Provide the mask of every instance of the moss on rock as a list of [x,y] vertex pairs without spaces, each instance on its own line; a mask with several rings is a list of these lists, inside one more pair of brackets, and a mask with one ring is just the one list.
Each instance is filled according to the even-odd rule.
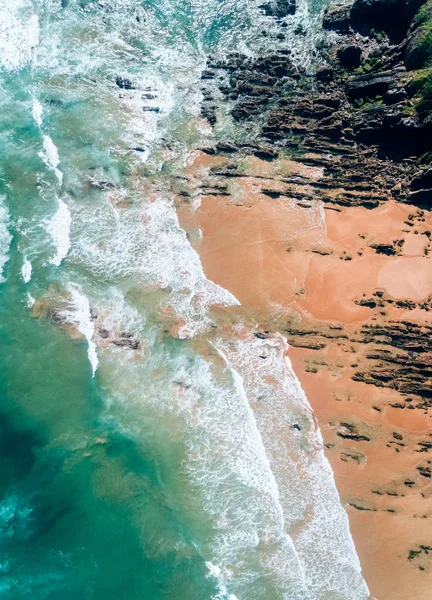
[[408,69],[422,69],[432,65],[432,0],[428,0],[419,10],[413,20],[410,29],[412,37],[408,44],[405,59],[406,65]]

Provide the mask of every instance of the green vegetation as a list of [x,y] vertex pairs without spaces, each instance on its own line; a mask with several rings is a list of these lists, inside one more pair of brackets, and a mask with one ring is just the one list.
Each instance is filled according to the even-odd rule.
[[430,151],[429,151],[425,153],[418,158],[417,161],[420,164],[430,164],[432,161],[432,152]]
[[370,37],[374,37],[378,42],[380,42],[386,39],[386,33],[382,31],[378,31],[374,29],[376,28],[372,28],[369,33]]
[[415,109],[420,117],[424,117],[432,112],[432,0],[428,0],[419,10],[413,20],[410,30],[412,33],[412,37],[408,45],[405,58],[406,66],[411,72],[411,81],[408,88],[409,93],[413,100]]
[[411,27],[413,36],[408,45],[406,55],[406,63],[408,69],[422,69],[432,65],[432,0],[428,0],[419,10],[413,20]]
[[424,116],[432,111],[432,67],[429,67],[417,70],[412,72],[412,78],[408,88],[410,95],[413,99],[416,110],[420,116]]

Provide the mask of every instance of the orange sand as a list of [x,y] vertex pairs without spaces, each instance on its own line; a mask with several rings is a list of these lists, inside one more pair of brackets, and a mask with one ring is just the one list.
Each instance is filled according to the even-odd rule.
[[[180,223],[195,241],[207,277],[232,292],[248,312],[261,323],[288,323],[297,318],[313,325],[337,321],[352,331],[354,327],[375,318],[408,319],[421,323],[430,323],[432,314],[420,308],[411,311],[391,305],[381,309],[357,305],[354,301],[370,297],[378,288],[396,299],[422,301],[432,294],[432,274],[429,237],[424,233],[432,228],[432,217],[429,212],[423,217],[415,207],[388,202],[376,209],[324,207],[317,201],[302,203],[290,196],[290,177],[299,176],[305,182],[320,179],[321,171],[285,160],[268,163],[255,158],[237,159],[242,177],[216,178],[210,171],[211,167],[227,165],[229,159],[198,154],[192,157],[186,172],[189,188],[200,201],[200,207],[194,212],[191,202],[179,197],[177,204]],[[408,551],[430,543],[427,528],[432,517],[432,483],[418,475],[415,467],[429,457],[419,453],[417,444],[431,431],[429,414],[419,410],[402,410],[388,406],[401,400],[398,392],[354,381],[350,378],[357,360],[356,347],[331,342],[321,351],[292,347],[289,352],[296,373],[318,418],[343,504],[347,507],[353,535],[371,594],[381,600],[430,600],[432,585],[432,565],[427,555],[407,561]],[[338,437],[337,432],[344,421],[355,424],[371,441],[355,441]],[[211,188],[215,180],[227,186],[229,196],[196,195],[202,183]],[[406,242],[395,246],[397,255],[377,254],[371,244],[395,244],[399,239]],[[282,196],[275,198],[263,193],[262,188],[280,192]],[[403,446],[395,445],[394,432],[403,436]],[[415,478],[415,485],[409,487],[403,482]],[[202,237],[196,236],[197,228],[201,229]]]

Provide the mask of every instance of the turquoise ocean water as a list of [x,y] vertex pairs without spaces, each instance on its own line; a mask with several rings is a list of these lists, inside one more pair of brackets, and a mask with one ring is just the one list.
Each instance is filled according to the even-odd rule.
[[[229,340],[207,335],[213,324],[212,304],[237,305],[235,297],[206,279],[199,260],[177,220],[170,186],[184,166],[188,151],[214,136],[199,121],[199,79],[208,56],[238,49],[251,54],[258,49],[259,31],[274,27],[252,0],[4,0],[0,6],[0,597],[6,600],[172,600],[361,600],[368,597],[348,527],[309,407],[285,357],[284,339],[258,340],[240,323]],[[297,18],[312,21],[317,7],[301,3]],[[165,333],[176,322],[182,323],[176,336]],[[233,127],[228,118],[218,135]],[[255,357],[265,352],[265,369]]]

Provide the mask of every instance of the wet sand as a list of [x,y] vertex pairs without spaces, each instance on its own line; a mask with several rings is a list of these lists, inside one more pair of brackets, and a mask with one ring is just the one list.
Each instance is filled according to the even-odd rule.
[[430,299],[432,292],[431,243],[432,215],[390,200],[372,211],[361,207],[346,207],[301,200],[301,185],[293,189],[291,182],[300,174],[302,182],[321,178],[320,170],[289,161],[264,162],[254,158],[235,159],[238,176],[223,177],[223,169],[234,160],[195,153],[186,171],[189,198],[177,197],[178,216],[199,254],[207,277],[232,292],[262,329],[280,330],[292,345],[288,354],[319,423],[343,505],[347,510],[354,539],[371,595],[381,600],[427,600],[432,588],[432,555],[429,521],[432,517],[432,480],[428,474],[431,424],[428,406],[386,386],[353,380],[358,370],[369,371],[383,366],[370,358],[371,350],[381,351],[379,336],[368,343],[364,327],[409,322],[423,326],[431,324]]

